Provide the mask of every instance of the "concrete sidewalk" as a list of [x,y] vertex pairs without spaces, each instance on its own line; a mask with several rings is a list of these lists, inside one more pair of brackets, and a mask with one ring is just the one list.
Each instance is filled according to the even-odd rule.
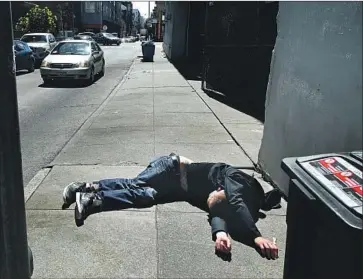
[[[176,203],[143,210],[131,210],[98,214],[88,218],[83,227],[77,228],[74,223],[72,210],[60,211],[62,188],[72,181],[90,181],[108,177],[132,177],[142,170],[152,157],[175,152],[199,161],[221,161],[236,165],[252,165],[251,159],[256,161],[262,134],[263,125],[252,118],[212,99],[199,90],[200,84],[186,81],[174,67],[161,54],[161,44],[156,44],[156,54],[154,63],[143,63],[137,58],[125,79],[69,142],[51,164],[37,175],[25,189],[29,245],[33,248],[35,269],[33,278],[282,278],[286,228],[285,223],[286,207],[267,213],[267,218],[259,221],[258,226],[266,237],[276,237],[280,250],[280,259],[273,261],[262,259],[253,249],[234,242],[232,262],[224,262],[215,256],[206,214],[186,203]],[[266,190],[272,188],[261,180]]]

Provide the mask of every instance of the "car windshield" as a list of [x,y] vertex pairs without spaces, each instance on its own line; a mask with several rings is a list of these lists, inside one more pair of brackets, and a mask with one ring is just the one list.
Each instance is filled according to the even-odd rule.
[[95,35],[92,33],[80,33],[76,36],[85,36],[83,35],[91,36],[91,37]]
[[45,35],[24,35],[21,39],[21,41],[29,43],[30,42],[39,42],[43,43],[44,41],[46,44],[47,40]]
[[105,38],[106,37],[110,37],[111,38],[116,37],[111,34],[109,33],[104,33]]
[[53,55],[90,55],[91,53],[91,49],[89,43],[83,42],[73,42],[69,41],[71,42],[63,42],[59,43],[56,47],[55,46],[51,53]]
[[87,40],[91,39],[91,37],[87,35],[78,35],[73,38],[83,40]]

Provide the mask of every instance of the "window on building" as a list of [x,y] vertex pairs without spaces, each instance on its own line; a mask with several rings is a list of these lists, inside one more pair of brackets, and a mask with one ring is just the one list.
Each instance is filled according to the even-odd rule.
[[84,4],[85,9],[85,13],[95,13],[96,9],[96,2],[92,1],[85,1]]

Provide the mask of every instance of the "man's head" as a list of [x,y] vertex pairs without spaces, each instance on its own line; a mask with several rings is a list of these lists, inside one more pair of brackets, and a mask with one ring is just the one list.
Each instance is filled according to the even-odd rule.
[[228,203],[226,197],[226,195],[223,189],[222,188],[218,188],[218,189],[210,193],[207,202],[210,212],[218,213],[222,213],[224,210],[225,205]]
[[226,196],[224,191],[222,188],[218,188],[218,189],[210,193],[208,198],[207,202],[209,209],[214,208],[220,204],[226,201]]

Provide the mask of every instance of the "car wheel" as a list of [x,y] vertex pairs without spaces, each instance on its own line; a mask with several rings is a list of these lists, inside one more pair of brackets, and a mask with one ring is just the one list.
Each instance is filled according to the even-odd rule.
[[36,68],[40,68],[42,61],[43,60],[35,60],[35,66]]
[[119,44],[121,43],[117,43],[117,46],[121,45]]
[[44,85],[50,85],[52,82],[52,80],[47,78],[43,78],[43,81]]
[[34,72],[35,68],[35,64],[34,60],[31,60],[30,62],[30,66],[28,70],[29,74],[30,73]]
[[94,81],[94,75],[95,77],[94,72],[94,67],[92,67],[89,80],[88,81],[88,85],[92,85]]
[[105,74],[105,62],[103,59],[103,63],[102,68],[100,74],[100,75],[102,78]]

